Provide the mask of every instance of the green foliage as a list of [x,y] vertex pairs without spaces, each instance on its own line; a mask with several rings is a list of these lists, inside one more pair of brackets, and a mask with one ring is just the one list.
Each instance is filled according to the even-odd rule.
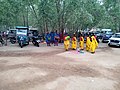
[[89,28],[90,29],[94,27],[99,28],[110,28],[116,31],[118,31],[120,28],[120,4],[119,0],[103,0],[102,3],[99,3],[98,0],[0,0],[0,26],[13,27],[19,25],[38,27],[42,31],[40,32],[45,32],[48,30],[57,30],[61,31],[62,30],[67,29],[75,31],[79,29],[80,31],[80,29],[85,30],[83,29]]

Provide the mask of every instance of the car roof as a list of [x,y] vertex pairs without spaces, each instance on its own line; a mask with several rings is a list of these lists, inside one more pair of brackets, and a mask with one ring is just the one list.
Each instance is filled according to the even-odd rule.
[[18,29],[8,29],[11,31],[11,30],[14,31]]
[[20,26],[16,26],[16,29],[28,29],[28,27]]
[[102,31],[113,31],[110,29],[102,29]]
[[118,33],[114,33],[116,34],[120,34],[120,32]]

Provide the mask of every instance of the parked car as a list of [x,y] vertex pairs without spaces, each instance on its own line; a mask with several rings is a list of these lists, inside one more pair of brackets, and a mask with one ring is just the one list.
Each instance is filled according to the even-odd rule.
[[102,41],[104,44],[105,42],[108,43],[109,39],[112,37],[113,33],[112,31],[110,31],[106,32],[103,36]]
[[12,37],[16,37],[16,33],[17,29],[10,29],[8,33],[8,38]]
[[[113,32],[112,31],[111,29],[103,29],[100,31],[99,32],[97,35],[98,39],[103,39],[104,35],[109,32]],[[104,41],[103,40],[103,42],[104,42]]]
[[8,38],[9,38],[11,43],[14,44],[16,43],[16,29],[10,29],[8,34]]
[[109,39],[108,46],[119,46],[120,48],[120,33],[116,33]]
[[103,35],[104,34],[100,31],[96,31],[95,34],[98,39],[102,39]]

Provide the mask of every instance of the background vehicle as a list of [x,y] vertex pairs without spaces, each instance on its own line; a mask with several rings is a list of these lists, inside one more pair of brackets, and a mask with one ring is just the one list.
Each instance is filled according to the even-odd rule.
[[17,43],[16,42],[16,37],[10,37],[10,42],[13,44]]
[[111,32],[113,30],[109,29],[102,29],[101,31],[97,32],[96,36],[97,36],[98,39],[103,39],[103,35],[104,36],[106,32]]
[[16,29],[10,29],[8,34],[8,38],[9,38],[11,43],[14,44],[16,43]]
[[39,33],[37,29],[38,28],[30,28],[29,32],[30,36],[29,34],[30,39],[35,46],[39,47],[40,40]]
[[116,33],[109,39],[108,46],[119,46],[120,48],[120,33]]
[[29,28],[29,35],[30,41],[32,41],[32,37],[35,36],[39,36],[39,33],[37,28]]
[[32,42],[35,46],[39,47],[40,40],[38,36],[33,36],[32,38]]
[[98,39],[102,39],[103,35],[102,35],[101,31],[98,31],[94,32],[94,33]]
[[112,37],[113,33],[112,31],[108,31],[104,33],[102,40],[103,44],[104,42],[108,42],[110,40],[108,39]]
[[28,30],[29,30],[28,27],[17,26],[16,28],[17,30],[17,38],[19,45],[21,48],[25,45],[28,45],[29,43]]

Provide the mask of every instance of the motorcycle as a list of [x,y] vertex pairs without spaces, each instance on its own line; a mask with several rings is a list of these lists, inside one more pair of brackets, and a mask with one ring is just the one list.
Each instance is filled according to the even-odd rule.
[[24,40],[25,39],[21,36],[19,40],[19,42],[18,42],[20,47],[23,48],[24,43],[23,45]]
[[38,36],[33,36],[32,38],[32,42],[35,46],[39,47],[40,39],[39,40]]

